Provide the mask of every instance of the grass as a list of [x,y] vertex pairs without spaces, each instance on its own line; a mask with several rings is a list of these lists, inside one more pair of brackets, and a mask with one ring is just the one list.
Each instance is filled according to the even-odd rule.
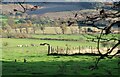
[[62,46],[63,47],[67,44],[73,47],[80,46],[96,46],[96,43],[90,42],[84,42],[84,43],[81,41],[63,41],[49,40],[44,40],[30,39],[11,39],[3,38],[3,42],[8,42],[9,46],[7,47],[15,47],[20,44],[24,45],[27,44],[35,44],[39,45],[41,43],[48,43],[52,46],[54,47],[57,46]]
[[64,39],[74,39],[81,40],[79,39],[84,39],[86,38],[80,35],[32,35],[32,37],[37,38],[57,38],[61,39],[59,38]]
[[107,72],[110,71],[112,75],[119,75],[118,69],[120,68],[120,67],[116,66],[118,65],[116,64],[118,59],[117,58],[111,59],[113,60],[108,60],[106,59],[103,61],[99,63],[99,69],[93,70],[90,69],[90,67],[94,65],[95,57],[89,56],[39,56],[39,57],[37,56],[27,57],[27,62],[25,63],[24,64],[23,59],[19,60],[17,61],[19,62],[9,61],[4,61],[3,64],[3,75],[57,75],[61,74],[70,75],[111,75]]
[[[2,47],[2,60],[3,64],[2,67],[3,75],[61,75],[59,74],[68,75],[90,75],[94,76],[101,75],[119,75],[118,69],[119,71],[120,67],[120,66],[117,65],[119,59],[120,58],[116,57],[112,59],[105,59],[101,60],[99,64],[99,68],[94,70],[91,70],[91,68],[95,63],[97,56],[60,56],[47,56],[47,47],[45,46],[39,46],[40,42],[41,43],[45,43],[44,42],[48,43],[54,47],[58,46],[63,47],[65,47],[66,44],[71,45],[71,47],[82,46],[86,47],[87,46],[91,46],[95,47],[96,45],[97,44],[92,42],[72,41],[56,41],[31,39],[22,39],[4,38],[0,38],[0,41],[1,39],[3,43],[7,41],[8,45]],[[44,37],[58,38],[60,37],[72,39],[73,37],[76,39],[80,38],[84,38],[83,36],[71,35],[70,36],[66,35],[36,35],[33,37],[39,38],[39,36],[43,38]],[[27,45],[33,44],[38,45],[38,46],[32,47],[33,46],[27,47],[17,47],[17,45]],[[28,62],[24,63],[24,59],[28,60],[26,61]],[[16,63],[15,61],[16,58]]]
[[[8,21],[8,17],[3,15],[0,15],[0,21],[3,22],[7,23]],[[14,19],[15,22],[18,22],[20,20],[18,19]]]
[[[84,40],[82,39],[86,40],[88,39],[86,37],[87,37],[92,38],[96,38],[98,35],[99,37],[99,34],[95,34],[89,35],[86,34],[82,35],[84,34],[71,35],[73,34],[69,35],[71,34],[67,35],[68,34],[60,35],[51,35],[47,34],[49,35],[43,35],[35,34],[31,36],[34,38],[57,38],[61,39],[59,38],[66,39],[71,39],[82,40],[80,39]],[[118,39],[120,36],[120,34],[111,34],[109,35],[105,35],[101,38],[106,38],[107,39],[115,37]],[[87,36],[85,37],[83,37],[85,36],[83,35]],[[97,36],[95,37],[93,37],[95,36]],[[93,36],[92,36],[92,35],[93,35]]]
[[[3,43],[7,42],[8,44],[8,46],[4,46],[2,47],[3,51],[3,59],[4,57],[6,61],[6,58],[11,60],[11,59],[15,60],[13,59],[20,57],[17,55],[22,55],[22,56],[26,55],[35,56],[44,55],[45,54],[46,56],[47,52],[47,47],[45,46],[41,46],[38,44],[43,43],[49,43],[51,46],[56,47],[58,46],[61,47],[65,48],[66,46],[65,47],[66,44],[72,47],[84,46],[84,47],[88,46],[92,46],[95,47],[96,45],[97,44],[90,42],[92,43],[87,42],[85,43],[81,42],[67,41],[56,41],[42,40],[27,39],[13,39],[3,38],[2,41]],[[28,44],[26,45],[34,44],[38,46],[33,47],[29,46],[31,47],[17,47],[17,45],[25,45]],[[15,53],[12,53],[13,52]]]

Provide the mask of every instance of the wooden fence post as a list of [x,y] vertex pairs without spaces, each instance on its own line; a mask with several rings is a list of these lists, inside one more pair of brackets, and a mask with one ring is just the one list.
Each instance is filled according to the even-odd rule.
[[92,46],[90,46],[90,53],[92,53]]
[[57,55],[58,53],[58,45],[57,47]]
[[79,55],[80,53],[80,49],[81,49],[79,45]]
[[51,45],[50,54],[52,54],[53,50]]
[[54,53],[54,48],[52,46],[52,53]]
[[93,52],[95,55],[95,48],[93,46]]
[[68,45],[66,49],[66,54],[68,54],[68,48],[69,50]]
[[51,48],[49,44],[48,46],[48,56],[50,53],[50,49],[51,51],[50,47]]

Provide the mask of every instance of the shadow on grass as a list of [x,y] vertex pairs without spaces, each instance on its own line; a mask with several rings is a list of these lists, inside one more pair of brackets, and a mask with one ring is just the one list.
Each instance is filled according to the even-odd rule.
[[84,55],[87,56],[100,56],[100,54],[92,53],[81,53],[69,54],[60,54],[56,53],[47,54],[50,56],[50,55],[55,56],[79,56],[77,55],[84,56]]
[[[74,76],[72,77],[77,76],[86,76],[91,75],[93,77],[101,77],[101,75],[113,77],[114,75],[114,77],[118,77],[120,74],[119,75],[120,67],[117,63],[118,63],[119,58],[117,58],[109,60],[104,60],[99,63],[99,68],[97,69],[91,70],[91,69],[94,65],[94,61],[87,60],[89,59],[87,58],[83,59],[85,60],[78,61],[74,60],[64,61],[55,61],[57,60],[49,61],[38,61],[34,62],[34,61],[32,62],[28,61],[24,62],[6,61],[2,61],[3,65],[2,66],[2,71],[3,77],[6,76],[10,75],[13,76],[17,75],[32,76],[53,76],[51,75],[58,76]],[[57,58],[59,58],[58,56]]]

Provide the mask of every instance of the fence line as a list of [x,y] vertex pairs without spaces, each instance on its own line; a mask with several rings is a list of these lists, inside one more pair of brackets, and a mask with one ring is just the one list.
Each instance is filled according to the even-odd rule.
[[[66,48],[61,47],[57,46],[58,47],[52,47],[51,45],[51,49],[49,50],[51,50],[49,54],[59,54],[57,55],[62,54],[66,54],[70,55],[75,54],[87,54],[85,53],[90,54],[99,54],[98,51],[99,50],[95,47],[90,46],[82,47],[84,46],[72,47],[72,48],[67,46]],[[103,54],[107,52],[108,48],[104,47],[102,48],[100,48],[100,50]],[[117,49],[112,53],[110,54],[112,54],[116,52],[117,50]]]

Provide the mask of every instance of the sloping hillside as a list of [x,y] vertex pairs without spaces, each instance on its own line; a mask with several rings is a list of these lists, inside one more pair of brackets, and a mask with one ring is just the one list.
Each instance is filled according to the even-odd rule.
[[[20,5],[16,4],[0,4],[1,9],[0,7],[0,9],[4,15],[5,14],[14,13],[14,9],[16,9],[20,11],[23,11],[24,10]],[[25,8],[30,9],[34,7],[34,5],[28,4],[22,4]],[[42,7],[41,6],[41,8],[42,8]]]

